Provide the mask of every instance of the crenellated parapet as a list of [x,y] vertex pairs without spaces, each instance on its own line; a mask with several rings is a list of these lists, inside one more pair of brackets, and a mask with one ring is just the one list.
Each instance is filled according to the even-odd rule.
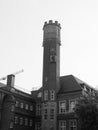
[[45,27],[49,25],[53,25],[57,26],[61,29],[60,23],[58,23],[58,21],[53,22],[53,20],[49,20],[49,22],[46,21],[44,24],[43,30],[44,28]]
[[43,37],[43,45],[47,42],[45,41],[49,41],[55,39],[53,40],[57,41],[58,44],[60,44],[60,31],[61,27],[59,23],[58,22],[58,21],[53,22],[52,20],[49,20],[49,22],[45,22],[43,28],[43,34],[44,32]]

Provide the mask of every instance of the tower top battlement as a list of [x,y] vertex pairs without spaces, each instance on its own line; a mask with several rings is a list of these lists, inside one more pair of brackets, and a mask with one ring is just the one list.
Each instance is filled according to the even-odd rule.
[[60,23],[58,23],[58,21],[53,22],[53,20],[49,20],[49,22],[46,21],[44,24],[43,30],[45,26],[46,27],[48,25],[55,25],[59,27],[61,29]]
[[51,41],[49,40],[54,39],[59,42],[56,42],[60,44],[60,33],[61,27],[59,23],[57,22],[59,21],[52,22],[54,21],[50,20],[49,21],[44,23],[43,30],[43,46],[46,42],[47,41]]

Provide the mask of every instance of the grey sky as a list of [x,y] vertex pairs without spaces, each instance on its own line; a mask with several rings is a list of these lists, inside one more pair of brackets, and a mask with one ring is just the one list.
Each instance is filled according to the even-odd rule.
[[23,88],[31,90],[32,87],[38,87],[42,85],[42,78],[43,50],[42,46],[43,36],[43,32],[42,30],[44,22],[50,20],[56,20],[60,23],[62,28],[61,33],[61,64],[60,62],[61,68],[61,75],[65,75],[72,74],[86,82],[91,85],[96,86],[98,85],[98,7],[98,0],[1,0],[0,3],[0,62],[0,77],[6,76],[8,74],[13,73],[24,68],[24,72],[16,76],[16,82],[15,84]]

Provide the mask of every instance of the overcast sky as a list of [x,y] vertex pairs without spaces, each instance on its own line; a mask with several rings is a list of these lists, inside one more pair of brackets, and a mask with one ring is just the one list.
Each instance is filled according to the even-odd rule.
[[15,84],[25,89],[30,90],[33,88],[42,86],[43,56],[43,49],[42,45],[43,39],[43,31],[42,29],[45,21],[51,20],[55,21],[56,20],[60,23],[62,28],[61,31],[61,54],[60,71],[60,75],[67,75],[71,74],[77,77],[91,85],[95,87],[98,86],[98,0],[0,0],[0,77],[2,77],[20,70],[24,68],[24,72],[16,75],[16,79]]

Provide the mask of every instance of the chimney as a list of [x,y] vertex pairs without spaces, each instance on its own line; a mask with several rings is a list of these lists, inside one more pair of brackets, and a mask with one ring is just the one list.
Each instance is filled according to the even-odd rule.
[[7,78],[7,87],[14,87],[15,77],[15,75],[11,74],[12,75],[8,75]]

